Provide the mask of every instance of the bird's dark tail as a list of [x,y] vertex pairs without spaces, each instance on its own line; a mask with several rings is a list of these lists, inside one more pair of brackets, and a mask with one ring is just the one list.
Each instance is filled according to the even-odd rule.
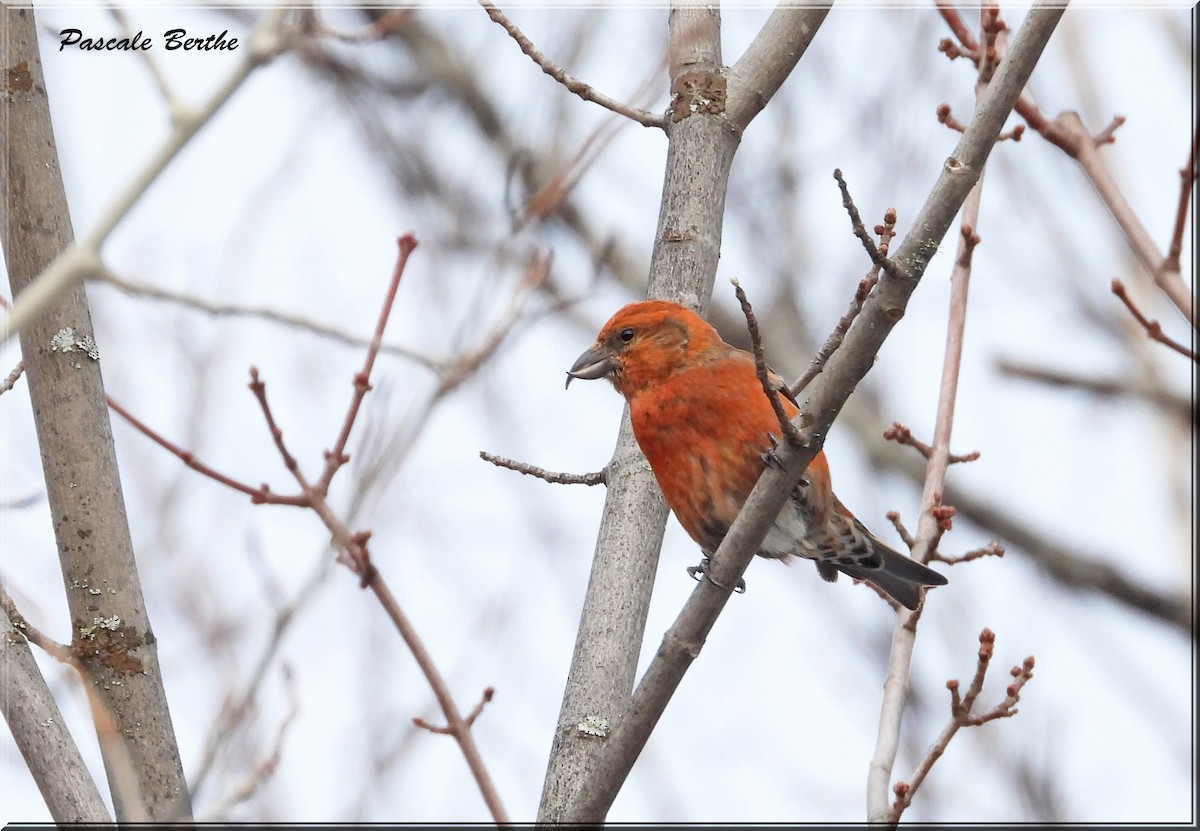
[[857,530],[871,544],[872,554],[852,566],[828,561],[818,563],[820,574],[828,580],[836,578],[835,568],[854,579],[868,581],[911,611],[920,604],[922,588],[948,584],[944,575],[892,549],[873,535],[856,520],[852,520]]

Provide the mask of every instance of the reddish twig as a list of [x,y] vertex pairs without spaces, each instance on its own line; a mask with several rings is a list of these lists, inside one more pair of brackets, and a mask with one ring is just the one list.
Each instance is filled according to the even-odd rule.
[[1004,547],[994,541],[983,547],[971,550],[961,555],[950,556],[944,555],[937,551],[932,552],[928,557],[929,561],[937,561],[952,565],[968,562],[988,556],[1003,557],[1005,553]]
[[326,465],[316,485],[322,493],[326,492],[336,471],[349,460],[345,448],[363,399],[371,387],[369,381],[371,371],[379,352],[387,322],[389,318],[399,284],[410,255],[418,244],[411,233],[398,238],[399,254],[377,322],[375,332],[370,345],[367,350],[362,369],[353,377],[354,392],[341,429],[332,449],[326,453]]
[[[1104,129],[1093,135],[1088,132],[1077,113],[1065,110],[1052,119],[1043,114],[1028,91],[1024,89],[1014,106],[1014,110],[1032,128],[1078,163],[1119,226],[1133,252],[1159,288],[1194,327],[1194,300],[1191,290],[1183,281],[1177,259],[1168,254],[1163,255],[1144,224],[1124,195],[1097,148],[1115,142],[1115,133],[1125,122],[1125,116],[1115,115]],[[938,8],[957,37],[965,27],[954,7],[946,5]],[[1184,184],[1177,213],[1176,228],[1182,228],[1186,221],[1186,206],[1190,185]],[[968,49],[960,50],[951,43],[951,48],[941,48],[950,57],[967,56],[979,66],[979,54]],[[1003,55],[1003,48],[998,44],[997,50]],[[1193,149],[1197,143],[1194,135]],[[1182,211],[1184,218],[1177,216]]]
[[1181,272],[1180,259],[1191,193],[1197,178],[1196,158],[1197,154],[1197,143],[1200,138],[1200,125],[1193,131],[1193,138],[1185,166],[1179,171],[1181,179],[1181,187],[1177,205],[1176,216],[1168,252],[1161,267],[1165,271]]
[[257,367],[250,367],[251,382],[247,385],[258,401],[269,430],[276,447],[283,459],[286,469],[296,477],[303,491],[307,492],[311,487],[300,470],[297,461],[288,450],[283,440],[282,431],[277,425],[266,397],[266,384],[261,380]]
[[[981,48],[970,29],[963,20],[954,5],[950,3],[938,2],[936,5],[939,12],[952,32],[964,49],[977,54]],[[943,41],[953,46],[953,42]]]
[[1195,362],[1200,360],[1195,352],[1172,339],[1163,333],[1161,325],[1157,320],[1150,320],[1145,317],[1128,295],[1121,280],[1114,278],[1111,287],[1112,291],[1125,305],[1137,321],[1146,331],[1148,336],[1176,351]]
[[751,340],[757,375],[764,393],[767,397],[777,418],[782,434],[792,446],[804,446],[805,442],[798,429],[790,420],[782,405],[779,390],[783,383],[776,375],[774,379],[766,364],[761,335],[756,317],[746,294],[737,280],[733,278],[732,283],[746,320]]
[[515,471],[526,475],[530,475],[553,484],[581,484],[591,486],[605,482],[605,471],[582,474],[575,474],[552,472],[539,467],[498,456],[484,451],[480,451],[480,458],[499,467]]
[[[933,453],[933,447],[925,443],[913,436],[910,428],[899,422],[893,422],[892,426],[883,432],[883,439],[893,441],[899,444],[913,447],[927,460],[931,458]],[[948,463],[958,463],[971,462],[979,459],[981,455],[980,451],[973,451],[966,454],[948,454]]]
[[[464,721],[469,728],[482,713],[486,705],[492,701],[495,693],[494,687],[488,686],[484,691],[480,700]],[[420,717],[413,717],[412,721],[414,725],[430,732],[447,735],[453,735],[453,730],[447,726],[437,726]]]
[[[942,103],[936,110],[938,122],[959,133],[965,132],[967,126],[955,118],[948,103]],[[1020,141],[1027,127],[1023,124],[1019,124],[1010,130],[1000,133],[997,138],[997,142],[1008,140]]]
[[990,709],[977,715],[971,712],[980,693],[993,655],[995,636],[991,630],[985,628],[979,635],[980,646],[974,678],[965,694],[959,695],[960,682],[954,678],[946,683],[951,697],[951,718],[924,758],[907,781],[897,782],[893,789],[896,799],[891,808],[890,819],[892,824],[896,824],[938,759],[943,755],[951,739],[962,727],[979,726],[990,721],[1015,716],[1022,689],[1033,676],[1035,661],[1033,656],[1028,656],[1022,664],[1009,670],[1013,680],[1006,689],[1006,698]]
[[915,545],[915,540],[902,521],[900,513],[896,511],[890,511],[885,515],[891,522],[906,546],[911,550]]
[[188,467],[236,491],[249,495],[253,504],[270,504],[309,507],[310,502],[307,495],[285,496],[272,492],[265,483],[255,488],[223,474],[196,458],[192,452],[181,448],[136,418],[110,396],[105,396],[109,407],[137,430],[178,458]]
[[[1013,110],[1024,119],[1028,125],[1046,139],[1074,158],[1078,156],[1080,146],[1085,137],[1062,122],[1061,118],[1049,119],[1041,111],[1027,90],[1020,94]],[[937,48],[951,59],[965,57],[981,70],[988,57],[973,36],[956,8],[952,4],[938,3],[938,10],[959,43],[944,38]],[[1108,126],[1096,136],[1085,136],[1094,146],[1114,142],[1114,132],[1126,121],[1123,116],[1115,116]],[[1003,46],[995,43],[993,59],[997,56],[1003,58]],[[995,31],[997,36],[1004,27],[1000,20],[1001,29]]]
[[[951,457],[950,446],[962,360],[968,292],[971,275],[971,252],[978,239],[975,234],[978,223],[983,180],[983,171],[969,192],[962,208],[962,228],[955,265],[952,270],[946,341],[932,444],[928,453],[921,502],[921,513],[911,549],[912,556],[919,562],[926,562],[939,547],[943,535],[951,526],[954,509],[941,503]],[[901,609],[898,614],[889,655],[876,746],[868,769],[867,786],[868,821],[885,822],[894,813],[889,805],[889,783],[899,744],[901,714],[908,689],[918,616]],[[977,100],[985,94],[988,85],[982,71],[975,88]],[[897,423],[892,429],[911,438],[911,432]],[[1001,22],[997,19],[992,22],[998,30]]]
[[[250,388],[259,402],[276,446],[293,476],[301,486],[302,495],[287,503],[307,506],[317,513],[329,531],[340,562],[348,566],[360,579],[361,586],[372,590],[412,654],[435,695],[447,721],[447,729],[458,743],[496,823],[508,823],[508,817],[476,745],[468,722],[461,716],[445,682],[424,644],[379,572],[372,563],[367,544],[371,535],[369,531],[352,532],[328,503],[326,496],[333,476],[349,459],[345,449],[364,397],[371,388],[370,376],[394,302],[399,283],[410,255],[418,243],[410,233],[399,238],[399,255],[362,368],[354,377],[354,392],[333,448],[325,453],[325,467],[320,478],[311,485],[287,449],[266,397],[265,384],[252,367]],[[256,491],[197,463],[191,455],[151,432],[110,401],[110,405],[148,436],[196,469],[236,490],[249,493],[256,502],[281,502],[279,498],[272,498],[265,485]]]
[[885,212],[884,220],[882,224],[877,224],[874,229],[875,234],[880,237],[879,250],[881,254],[885,255],[890,251],[890,240],[897,236],[895,229],[898,219],[896,208],[888,208]]
[[24,365],[23,361],[18,361],[12,371],[0,383],[0,395],[12,389],[15,384],[24,372]]
[[980,10],[982,41],[983,46],[978,64],[978,83],[985,84],[990,82],[999,63],[1000,57],[1000,51],[998,47],[1001,36],[1007,31],[1007,25],[1000,16],[999,6],[993,3],[982,6]]
[[981,237],[975,232],[974,228],[970,223],[964,222],[960,229],[960,234],[962,241],[957,261],[957,266],[964,269],[968,269],[971,267],[974,250],[981,241]]

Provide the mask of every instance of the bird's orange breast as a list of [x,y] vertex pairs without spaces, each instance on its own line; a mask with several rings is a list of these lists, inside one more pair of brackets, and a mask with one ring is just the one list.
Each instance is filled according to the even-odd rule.
[[[656,476],[666,500],[689,535],[706,550],[713,551],[718,546],[766,465],[762,455],[772,447],[770,435],[780,435],[779,424],[756,376],[752,362],[747,354],[734,352],[726,357],[675,373],[668,378],[631,396],[630,402],[633,431]],[[785,401],[790,416],[796,409]]]

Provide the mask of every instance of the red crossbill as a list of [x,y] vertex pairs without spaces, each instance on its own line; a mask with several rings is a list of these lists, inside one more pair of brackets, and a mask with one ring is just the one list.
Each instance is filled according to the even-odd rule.
[[[624,306],[602,328],[594,345],[579,358],[568,372],[568,380],[607,378],[628,401],[634,435],[678,521],[707,556],[716,551],[764,469],[781,427],[757,376],[753,355],[725,343],[712,326],[686,307],[666,301],[645,301]],[[796,556],[812,559],[824,580],[835,581],[838,572],[869,582],[910,610],[920,604],[922,587],[947,584],[943,575],[883,544],[834,495],[825,453],[818,452],[756,553],[775,560]],[[789,419],[799,411],[779,378],[772,375]]]

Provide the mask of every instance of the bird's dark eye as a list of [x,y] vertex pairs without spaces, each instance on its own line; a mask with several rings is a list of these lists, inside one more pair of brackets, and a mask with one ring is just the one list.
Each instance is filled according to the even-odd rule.
[[623,343],[629,343],[633,338],[635,334],[635,330],[632,328],[626,328],[620,332],[620,337]]

